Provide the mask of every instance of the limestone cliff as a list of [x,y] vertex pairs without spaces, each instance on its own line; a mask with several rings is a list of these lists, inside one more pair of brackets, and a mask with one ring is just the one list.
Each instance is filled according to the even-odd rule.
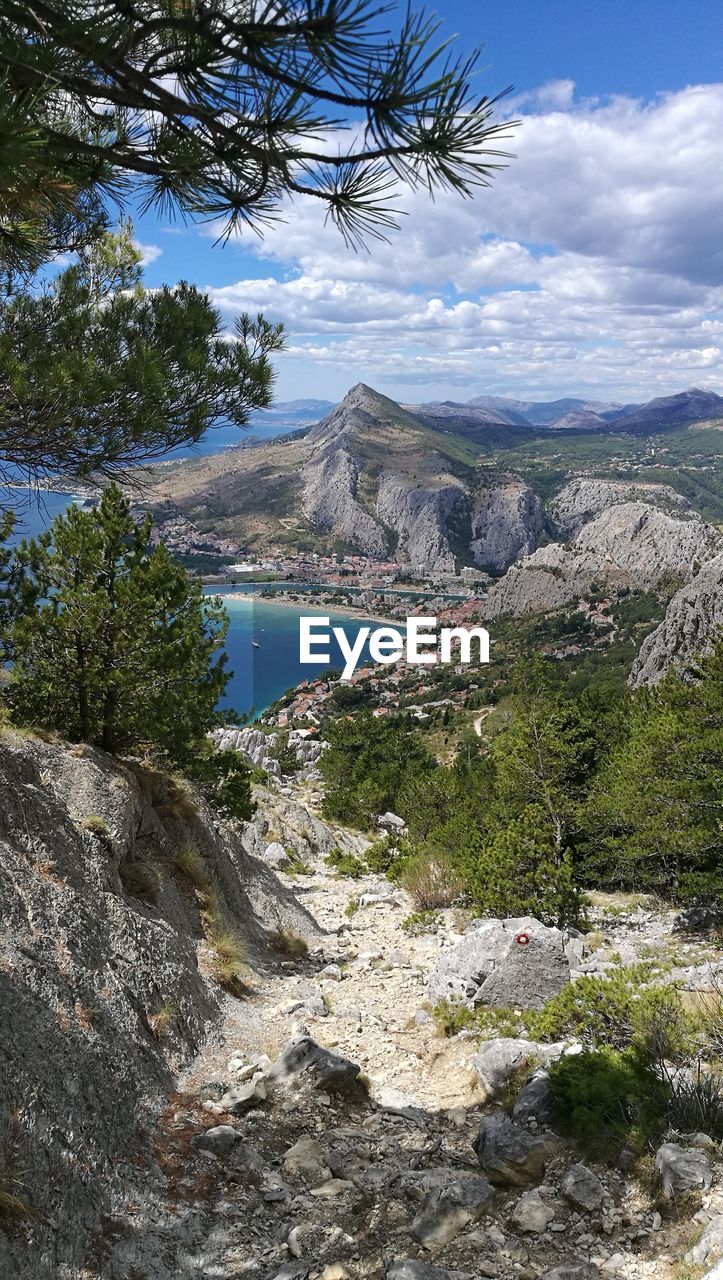
[[202,914],[212,902],[219,927],[235,935],[256,967],[267,961],[270,932],[284,927],[311,940],[319,935],[315,922],[264,863],[246,853],[239,834],[228,824],[219,824],[202,800],[160,774],[136,764],[121,765],[98,751],[42,742],[6,732],[0,750],[0,1190],[19,1199],[26,1215],[9,1234],[0,1229],[0,1275],[17,1280],[72,1280],[82,1274],[105,1275],[103,1256],[114,1213],[129,1194],[152,1204],[156,1165],[147,1132],[178,1067],[187,1062],[219,1022],[223,992],[214,978],[214,951],[205,934]]
[[534,551],[543,528],[542,504],[536,494],[520,477],[508,472],[481,479],[472,496],[471,521],[472,540],[470,548],[475,564],[482,568],[501,573],[521,556],[525,556]]
[[357,490],[360,469],[358,463],[349,450],[335,442],[331,442],[304,465],[302,472],[304,487],[302,507],[303,513],[312,526],[327,530],[337,538],[349,543],[365,554],[380,558],[388,553],[387,537],[383,529],[361,505],[357,499]]
[[569,545],[551,544],[515,563],[489,593],[486,612],[490,618],[503,615],[517,616],[559,608],[588,593],[595,584],[604,584],[609,591],[627,588],[647,589],[676,578],[686,578],[698,566],[710,560],[723,549],[723,540],[717,531],[697,517],[675,517],[643,503],[628,502],[609,507],[583,526]]
[[658,683],[670,666],[682,670],[698,654],[708,652],[723,626],[723,554],[707,562],[673,597],[662,622],[644,641],[631,671],[630,682],[634,687]]
[[557,534],[564,539],[573,538],[584,525],[611,506],[634,502],[642,502],[666,510],[686,510],[690,507],[686,499],[668,485],[648,484],[637,481],[620,481],[583,477],[578,477],[569,482],[552,500],[547,507],[548,515]]

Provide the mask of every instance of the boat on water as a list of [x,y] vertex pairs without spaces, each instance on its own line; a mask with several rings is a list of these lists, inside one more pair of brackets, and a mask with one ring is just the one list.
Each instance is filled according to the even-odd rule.
[[256,639],[252,640],[252,646],[257,649],[261,647],[259,642]]

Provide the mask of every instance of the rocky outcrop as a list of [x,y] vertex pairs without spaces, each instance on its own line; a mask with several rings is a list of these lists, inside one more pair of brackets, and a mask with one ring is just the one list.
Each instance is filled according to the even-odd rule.
[[303,486],[302,513],[312,525],[327,531],[349,543],[370,556],[381,558],[388,554],[388,540],[384,530],[356,499],[360,468],[358,461],[348,449],[333,442],[307,462],[302,470]]
[[719,533],[696,516],[685,518],[675,517],[643,503],[633,502],[610,507],[583,527],[572,544],[576,549],[596,553],[633,576],[637,586],[644,588],[654,586],[667,576],[687,577],[695,567],[709,560],[723,551],[723,539]]
[[702,567],[672,598],[662,622],[644,641],[632,667],[630,682],[633,687],[657,684],[670,666],[681,671],[697,656],[710,650],[723,624],[723,555],[718,555]]
[[561,931],[528,917],[474,921],[458,944],[443,955],[430,976],[428,984],[430,999],[471,1005],[481,1004],[504,1008],[540,1008],[563,988],[570,979],[570,967],[565,951],[565,938]]
[[553,543],[539,549],[531,555],[518,561],[490,591],[484,607],[485,616],[490,619],[501,616],[521,617],[529,613],[555,610],[576,601],[590,592],[594,584],[605,583],[610,590],[631,589],[635,584],[634,575],[603,559],[593,551],[586,551],[573,547],[569,548]]
[[502,572],[521,556],[528,555],[535,550],[543,527],[542,507],[539,499],[532,489],[518,476],[504,473],[486,481],[482,480],[472,493],[470,550],[476,566],[496,572]]
[[376,508],[379,519],[396,532],[398,539],[396,551],[397,557],[424,571],[439,572],[454,572],[455,558],[449,541],[449,525],[455,510],[466,495],[462,485],[444,473],[440,460],[441,475],[438,480],[425,483],[386,471],[380,477]]
[[284,928],[310,940],[320,936],[315,921],[264,865],[246,854],[235,830],[215,820],[201,799],[163,775],[135,763],[121,764],[97,751],[5,734],[0,751],[0,1189],[14,1191],[27,1212],[22,1231],[0,1234],[0,1274],[26,1280],[75,1275],[98,1250],[104,1219],[109,1221],[127,1189],[152,1179],[153,1159],[147,1132],[149,1119],[173,1084],[173,1070],[188,1061],[218,1022],[223,992],[213,976],[213,946],[205,939],[199,883],[213,890],[218,927],[237,938],[252,963],[267,955],[269,933]]
[[689,502],[668,485],[644,484],[638,481],[619,481],[580,477],[569,482],[552,500],[547,507],[548,515],[558,535],[564,540],[574,538],[585,525],[610,507],[633,502],[642,502],[668,511],[689,510]]
[[639,501],[610,506],[584,525],[567,548],[555,543],[542,548],[513,565],[489,593],[485,611],[489,618],[506,615],[519,617],[531,612],[542,612],[562,607],[589,593],[595,585],[604,585],[609,592],[624,589],[648,589],[676,577],[686,577],[700,565],[718,556],[723,546],[723,539],[719,533],[696,516],[675,517]]

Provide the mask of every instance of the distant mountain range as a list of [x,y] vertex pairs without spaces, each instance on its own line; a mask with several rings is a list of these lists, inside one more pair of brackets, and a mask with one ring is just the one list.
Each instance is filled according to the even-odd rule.
[[[403,408],[433,426],[444,422],[446,427],[470,436],[486,425],[593,431],[611,430],[634,434],[661,431],[671,427],[723,417],[723,397],[706,390],[692,388],[684,392],[643,403],[623,403],[568,397],[547,401],[531,401],[491,395],[478,395],[463,403],[451,400],[403,404]],[[318,422],[337,406],[331,401],[319,399],[298,399],[274,404],[270,409],[256,411],[251,418],[251,425],[278,425],[288,430]]]
[[[403,406],[360,383],[321,420],[294,433],[206,457],[165,464],[156,473],[152,503],[159,511],[180,513],[199,527],[234,538],[254,554],[286,547],[323,552],[360,552],[379,561],[394,560],[426,573],[449,573],[462,563],[500,574],[558,531],[550,498],[575,476],[574,456],[585,456],[589,429],[575,424],[593,417],[611,441],[611,456],[619,451],[619,431],[645,435],[723,418],[723,397],[696,389],[636,407],[567,399],[525,409],[548,418],[548,425],[532,425],[515,405],[443,402]],[[539,485],[534,450],[556,428],[561,444],[552,478]],[[605,456],[596,450],[598,476]],[[586,461],[577,474],[590,475]]]

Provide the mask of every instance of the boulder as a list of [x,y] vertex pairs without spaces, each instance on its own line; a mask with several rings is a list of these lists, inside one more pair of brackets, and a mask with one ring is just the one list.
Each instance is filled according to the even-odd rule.
[[325,1049],[307,1035],[287,1045],[269,1071],[268,1078],[273,1081],[288,1081],[303,1073],[308,1073],[316,1087],[336,1091],[343,1090],[353,1085],[360,1073],[360,1066],[347,1058]]
[[523,1186],[542,1177],[552,1145],[547,1139],[532,1135],[515,1123],[505,1113],[499,1112],[483,1117],[473,1145],[481,1167],[493,1183]]
[[512,1215],[512,1223],[515,1229],[523,1232],[539,1234],[545,1231],[550,1222],[555,1218],[555,1210],[544,1201],[539,1191],[535,1189],[524,1193],[515,1206]]
[[531,1071],[537,1064],[554,1062],[565,1053],[566,1047],[564,1043],[545,1044],[523,1039],[499,1037],[483,1042],[474,1059],[475,1070],[481,1087],[486,1097],[492,1097],[511,1080],[514,1075],[528,1064]]
[[262,1079],[249,1081],[232,1087],[220,1098],[220,1104],[224,1111],[239,1115],[267,1101],[269,1097],[269,1089]]
[[546,926],[531,918],[475,921],[457,945],[443,955],[430,976],[428,986],[430,998],[434,1001],[445,1000],[469,1005],[481,1004],[495,1007],[540,1008],[551,998],[559,993],[570,979],[570,967],[565,951],[565,937],[560,930]]
[[581,1163],[577,1163],[570,1168],[562,1181],[561,1190],[564,1197],[577,1208],[592,1212],[598,1210],[602,1205],[604,1193],[603,1185],[594,1172]]
[[326,1163],[323,1151],[319,1143],[314,1139],[306,1136],[299,1139],[284,1155],[282,1165],[284,1174],[290,1177],[301,1177],[314,1188],[331,1177],[331,1171]]
[[494,1194],[493,1188],[485,1177],[462,1179],[430,1191],[425,1198],[412,1224],[411,1236],[427,1249],[439,1248],[447,1244],[469,1225],[481,1217]]
[[276,870],[286,870],[290,865],[290,859],[286,850],[280,842],[275,841],[266,845],[262,855],[265,862]]
[[700,1238],[688,1251],[685,1255],[685,1261],[695,1266],[709,1266],[716,1262],[719,1258],[723,1259],[723,1213],[709,1222]]
[[553,1121],[556,1111],[556,1103],[549,1084],[549,1077],[545,1071],[539,1071],[524,1085],[517,1095],[513,1108],[513,1118],[518,1121],[524,1122],[534,1119],[541,1124],[547,1125]]
[[579,1261],[561,1265],[543,1274],[539,1280],[599,1280],[600,1273],[598,1268],[594,1263],[586,1261]]
[[415,1259],[407,1259],[387,1266],[385,1273],[386,1280],[473,1280],[471,1273],[447,1270],[432,1265]]
[[239,1136],[238,1130],[229,1125],[221,1125],[210,1128],[204,1132],[193,1136],[192,1145],[198,1149],[208,1151],[214,1155],[222,1157],[227,1155],[236,1142]]
[[701,1150],[688,1150],[674,1143],[665,1143],[658,1149],[655,1159],[655,1167],[661,1182],[664,1195],[670,1200],[678,1194],[697,1189],[707,1190],[712,1181],[712,1169],[707,1157]]

